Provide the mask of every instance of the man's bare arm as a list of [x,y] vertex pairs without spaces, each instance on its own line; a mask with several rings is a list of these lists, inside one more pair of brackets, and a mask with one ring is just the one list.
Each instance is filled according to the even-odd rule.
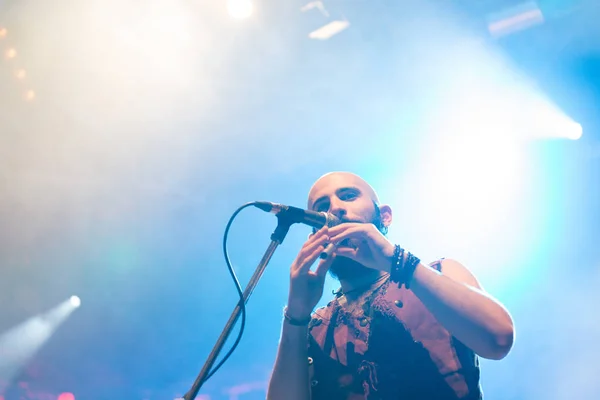
[[283,324],[281,337],[274,367],[267,391],[267,400],[310,400],[310,395],[307,341],[308,335],[308,330],[307,326],[299,326],[291,325],[286,320]]
[[[275,363],[268,389],[267,400],[310,400],[308,357],[308,327],[292,325],[287,319],[283,323],[282,332]],[[332,262],[333,256],[324,260],[320,260],[315,270],[311,271],[311,266],[319,257],[328,238],[326,234],[327,230],[326,225],[315,234],[311,235],[292,264],[290,271],[290,287],[286,314],[292,319],[299,321],[309,319],[312,312],[322,296],[326,274]]]
[[484,292],[474,276],[462,265],[456,261],[446,258],[442,263],[442,273],[420,263],[414,273],[410,288],[443,326],[455,337],[483,358],[499,360],[505,357],[512,347],[514,339],[514,326],[511,316],[501,304]]

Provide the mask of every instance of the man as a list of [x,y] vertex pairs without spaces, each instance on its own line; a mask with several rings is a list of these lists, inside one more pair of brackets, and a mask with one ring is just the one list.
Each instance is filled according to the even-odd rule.
[[[267,400],[332,400],[343,399],[420,400],[481,399],[478,357],[499,360],[506,356],[512,347],[514,332],[512,319],[504,307],[486,293],[472,274],[457,261],[445,259],[426,265],[408,251],[389,241],[385,235],[392,222],[392,211],[389,206],[380,204],[375,192],[367,182],[352,173],[336,172],[321,177],[309,191],[308,209],[332,213],[345,222],[335,227],[322,229],[310,236],[291,266],[289,294],[276,361],[268,389]],[[341,288],[329,304],[313,313],[314,308],[321,298],[327,270],[340,280]],[[311,270],[325,247],[332,244],[335,251]]]

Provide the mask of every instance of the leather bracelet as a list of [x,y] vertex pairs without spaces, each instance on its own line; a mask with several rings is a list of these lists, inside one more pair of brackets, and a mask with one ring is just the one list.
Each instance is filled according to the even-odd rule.
[[408,289],[410,288],[410,282],[411,282],[416,268],[421,260],[417,257],[402,248],[398,245],[395,245],[395,250],[392,259],[392,263],[390,273],[390,281],[397,283],[400,289],[403,285]]
[[404,254],[405,250],[399,245],[395,245],[394,255],[393,255],[391,268],[390,271],[390,280],[395,283],[397,283],[399,288],[402,284],[402,277],[404,269]]
[[421,260],[409,252],[408,255],[405,268],[403,280],[406,288],[409,289],[415,270]]
[[310,315],[306,318],[301,320],[295,319],[289,316],[287,312],[287,305],[284,309],[283,316],[284,314],[284,318],[290,325],[299,326],[307,326],[310,322],[312,318]]

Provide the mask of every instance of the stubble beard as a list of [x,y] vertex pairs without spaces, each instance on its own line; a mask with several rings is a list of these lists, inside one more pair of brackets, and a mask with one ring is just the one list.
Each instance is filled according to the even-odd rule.
[[342,280],[355,279],[369,274],[371,270],[358,262],[348,258],[340,256],[336,256],[336,257],[329,269],[329,272],[332,277],[337,280]]
[[[329,269],[330,274],[334,279],[341,280],[356,279],[371,274],[373,270],[356,261],[353,260],[346,257],[336,256],[336,257]],[[381,232],[382,226],[381,216],[376,207],[370,222],[374,224]],[[361,221],[343,221],[346,222],[363,222]]]

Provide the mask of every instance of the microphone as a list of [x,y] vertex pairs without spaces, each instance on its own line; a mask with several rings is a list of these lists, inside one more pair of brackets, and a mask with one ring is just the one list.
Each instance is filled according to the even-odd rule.
[[277,215],[283,213],[294,223],[301,223],[312,227],[318,229],[322,228],[324,226],[332,227],[340,224],[341,220],[332,214],[323,212],[318,212],[280,204],[262,201],[254,202],[254,206],[266,212],[270,212]]

